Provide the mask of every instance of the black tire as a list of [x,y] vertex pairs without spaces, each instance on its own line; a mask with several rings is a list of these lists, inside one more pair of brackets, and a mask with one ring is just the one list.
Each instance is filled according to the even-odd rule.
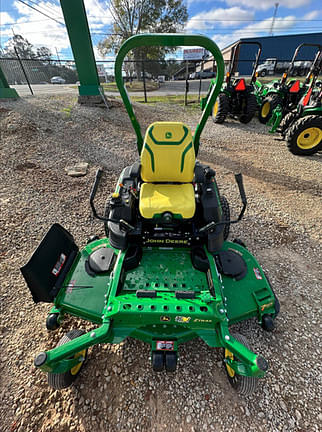
[[[221,196],[220,198],[220,202],[222,210],[222,219],[225,220],[230,220],[230,209],[228,201],[225,196]],[[226,241],[229,235],[230,229],[230,224],[225,224],[224,229],[224,240]]]
[[229,111],[229,97],[224,93],[219,93],[218,97],[217,98],[213,107],[212,114],[212,118],[214,122],[215,123],[222,124],[225,120]]
[[[322,116],[310,115],[299,119],[289,128],[286,136],[287,146],[291,153],[295,155],[306,156],[312,155],[317,152],[322,150]],[[314,128],[314,130],[308,130]]]
[[268,122],[272,115],[273,110],[280,104],[282,104],[282,98],[277,94],[271,94],[264,98],[260,107],[258,117],[260,122],[264,124]]
[[257,108],[257,102],[256,97],[254,94],[250,93],[247,97],[242,112],[239,117],[239,121],[244,124],[246,124],[250,122],[254,116],[256,112]]
[[289,112],[281,121],[279,128],[279,132],[280,132],[283,138],[285,138],[288,129],[292,124],[296,118],[297,117],[297,113],[295,112]]
[[265,69],[261,71],[259,75],[262,77],[265,77],[266,75],[266,70]]
[[[224,363],[225,370],[229,381],[232,387],[241,395],[246,396],[252,394],[256,389],[258,381],[256,377],[250,376],[244,376],[236,374],[232,369],[227,366],[225,362]],[[247,338],[242,335],[238,333],[234,333],[236,334],[232,334],[233,337],[249,349],[251,349]],[[228,357],[233,359],[233,354],[226,350],[224,350],[224,358]]]
[[[72,370],[62,373],[48,373],[48,383],[53,389],[60,390],[69,387],[75,380],[79,374],[87,357],[87,348],[84,355],[85,359],[75,373],[72,373]],[[65,335],[61,338],[57,345],[57,347],[62,345],[84,334],[85,332],[79,329],[75,329],[70,331]]]

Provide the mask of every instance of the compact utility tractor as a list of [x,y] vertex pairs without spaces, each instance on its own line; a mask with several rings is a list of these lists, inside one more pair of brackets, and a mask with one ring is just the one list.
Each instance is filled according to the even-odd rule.
[[[242,209],[237,219],[231,219],[228,200],[219,193],[214,170],[196,160],[200,136],[222,85],[224,73],[224,64],[220,50],[212,40],[199,35],[161,34],[142,34],[130,38],[120,47],[115,64],[115,74],[117,85],[136,134],[139,157],[137,162],[124,168],[102,216],[97,212],[94,201],[103,172],[99,169],[89,198],[93,215],[106,224],[107,236],[103,238],[91,237],[87,245],[79,250],[71,234],[58,224],[52,226],[26,265],[21,269],[35,302],[54,302],[45,324],[48,330],[56,330],[67,313],[98,325],[95,329],[86,333],[78,329],[68,332],[53,350],[39,352],[34,361],[35,366],[48,374],[48,382],[52,387],[59,389],[69,386],[78,375],[87,356],[88,348],[99,343],[119,343],[129,336],[150,344],[153,371],[176,371],[179,345],[199,337],[210,347],[223,349],[223,362],[230,384],[242,394],[252,393],[258,378],[263,377],[268,369],[268,363],[262,356],[252,352],[244,335],[230,333],[230,325],[254,317],[265,331],[274,329],[274,320],[279,311],[279,303],[262,268],[240,240],[228,241],[229,226],[241,220],[247,203],[241,174],[235,175],[242,202]],[[181,122],[155,122],[148,127],[143,137],[122,79],[122,63],[128,52],[136,47],[149,46],[197,46],[210,50],[217,63],[217,79],[193,135],[189,127]]]
[[[260,85],[258,81],[256,72],[262,48],[260,42],[238,42],[232,51],[229,68],[229,70],[226,75],[225,83],[223,84],[220,92],[212,110],[212,118],[215,123],[223,123],[228,115],[234,118],[238,118],[241,123],[249,123],[255,115],[257,108],[257,101],[256,94]],[[254,45],[258,46],[256,57],[249,85],[247,84],[245,78],[236,78],[232,79],[232,73],[238,62],[237,59],[242,45]],[[203,109],[208,99],[213,87],[217,82],[213,79],[211,81],[207,96],[201,100],[201,106]]]
[[[297,108],[298,103],[307,91],[311,81],[318,71],[317,65],[319,64],[321,56],[322,48],[320,44],[301,43],[296,49],[290,64],[286,72],[285,71],[280,79],[274,80],[268,84],[262,86],[260,93],[262,100],[258,116],[261,123],[272,126],[270,132],[274,133],[279,126],[281,121],[288,113]],[[316,47],[317,51],[309,71],[303,83],[298,79],[290,79],[287,83],[287,78],[291,75],[298,54],[303,47]]]
[[307,156],[312,155],[322,150],[322,84],[320,81],[317,87],[311,86],[306,94],[302,99],[296,111],[290,113],[282,120],[279,131],[284,139],[286,139],[288,148],[294,155]]

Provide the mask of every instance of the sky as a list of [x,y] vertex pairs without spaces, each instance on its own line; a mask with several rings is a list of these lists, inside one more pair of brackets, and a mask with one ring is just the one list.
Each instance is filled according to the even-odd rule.
[[[187,33],[194,33],[203,34],[213,39],[219,47],[223,48],[242,37],[269,36],[275,7],[275,3],[279,2],[274,27],[273,35],[322,32],[322,0],[184,0],[187,6],[189,17],[184,30]],[[6,0],[0,0],[0,37],[1,47],[5,47],[7,40],[12,37],[13,33],[23,35],[34,47],[47,46],[56,58],[56,51],[61,59],[69,59],[73,58],[60,6],[59,0]],[[109,0],[84,0],[88,18],[95,55],[97,60],[103,59],[97,49],[97,44],[111,29],[112,18],[109,9]],[[105,57],[107,61],[115,58],[112,54]],[[42,11],[43,15],[30,7],[31,6]]]

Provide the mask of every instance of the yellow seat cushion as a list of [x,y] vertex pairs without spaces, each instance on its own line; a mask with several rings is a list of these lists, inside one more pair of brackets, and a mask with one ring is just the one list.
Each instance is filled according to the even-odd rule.
[[187,183],[192,182],[194,174],[195,159],[195,155],[190,128],[181,122],[155,122],[148,127],[145,135],[143,147],[141,153],[141,177],[144,182],[172,182]]
[[195,201],[194,187],[191,183],[181,184],[163,184],[143,183],[140,190],[139,210],[140,209],[141,216],[147,219],[152,219],[155,215],[160,215],[165,212],[170,212],[174,215],[180,215],[183,219],[188,219],[194,216],[196,206]]

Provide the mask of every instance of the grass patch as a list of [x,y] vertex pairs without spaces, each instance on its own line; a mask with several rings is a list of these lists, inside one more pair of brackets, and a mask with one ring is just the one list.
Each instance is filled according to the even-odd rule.
[[[184,95],[180,94],[182,95],[174,95],[156,96],[152,96],[148,95],[147,100],[147,104],[166,103],[171,104],[184,105]],[[188,106],[191,107],[195,108],[197,107],[199,109],[198,95],[188,95]],[[131,100],[135,102],[144,103],[144,96],[133,96],[132,95]]]
[[[133,81],[132,83],[127,82],[125,85],[128,91],[131,92],[144,91],[143,82]],[[102,85],[104,89],[105,90],[113,92],[118,92],[118,90],[117,86],[115,82],[110,82],[112,83],[103,83]],[[147,91],[151,91],[159,89],[159,84],[155,82],[150,81],[146,81],[146,89]]]

